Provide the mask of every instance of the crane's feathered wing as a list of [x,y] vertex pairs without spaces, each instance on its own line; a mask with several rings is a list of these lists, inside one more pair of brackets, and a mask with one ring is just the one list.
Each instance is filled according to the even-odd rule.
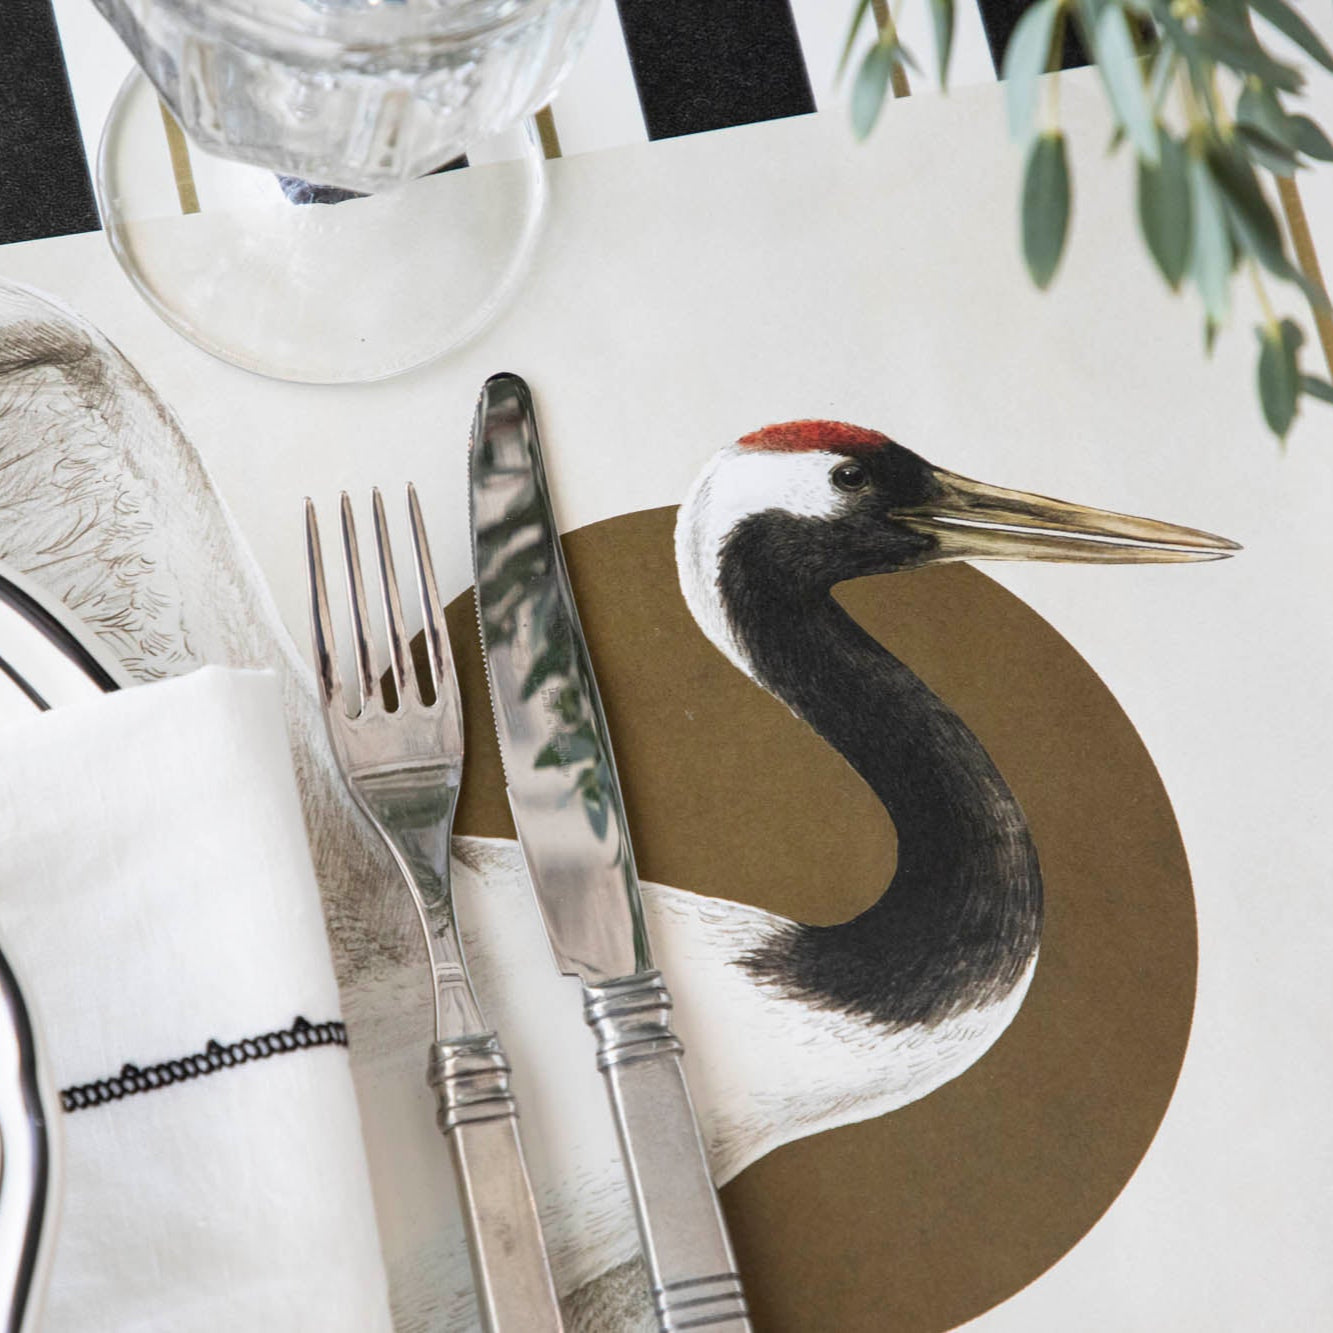
[[[389,863],[357,827],[354,814],[320,747],[321,725],[303,664],[282,627],[263,580],[205,470],[171,413],[125,358],[77,314],[25,288],[2,284],[0,296],[0,558],[38,581],[97,631],[134,679],[147,682],[207,664],[276,669],[282,681],[309,830],[342,979],[374,963],[364,940],[364,919],[353,932],[341,908],[340,884],[381,885],[389,912],[398,908]],[[411,937],[411,924],[404,915],[400,937],[389,941],[395,955]]]

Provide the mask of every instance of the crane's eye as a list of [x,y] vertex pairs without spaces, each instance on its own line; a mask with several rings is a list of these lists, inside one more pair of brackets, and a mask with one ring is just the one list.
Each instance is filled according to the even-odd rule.
[[866,470],[860,463],[848,462],[837,465],[832,471],[831,480],[835,487],[846,492],[855,492],[865,487],[869,480]]

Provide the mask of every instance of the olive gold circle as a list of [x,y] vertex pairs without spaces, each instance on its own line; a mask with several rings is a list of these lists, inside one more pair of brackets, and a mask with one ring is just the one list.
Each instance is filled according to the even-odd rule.
[[[1022,1289],[1070,1250],[1114,1201],[1148,1148],[1173,1093],[1191,1025],[1197,956],[1194,904],[1185,853],[1166,793],[1139,736],[1100,678],[1058,633],[1016,597],[968,565],[942,565],[843,584],[836,593],[851,614],[943,698],[977,735],[1018,797],[1031,825],[1043,871],[1047,912],[1036,976],[1018,1017],[985,1058],[936,1093],[891,1114],[789,1143],[750,1166],[721,1192],[757,1326],[771,1333],[937,1333],[973,1318]],[[868,788],[823,740],[725,660],[694,625],[676,582],[672,507],[619,516],[566,535],[564,548],[614,744],[642,878],[750,904],[815,924],[849,919],[877,898],[891,875],[896,842],[888,816]],[[466,706],[469,760],[456,832],[512,837],[468,593],[447,612]]]

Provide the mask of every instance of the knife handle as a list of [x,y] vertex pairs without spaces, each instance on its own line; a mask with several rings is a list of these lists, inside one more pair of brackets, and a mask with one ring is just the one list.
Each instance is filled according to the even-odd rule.
[[681,1043],[670,1028],[671,998],[657,971],[599,985],[585,985],[585,1019],[598,1038],[598,1064],[607,1086],[634,1205],[660,1333],[702,1326],[734,1333],[751,1328],[745,1297],[684,1075]]
[[437,1096],[437,1123],[449,1142],[465,1219],[471,1263],[482,1326],[489,1333],[562,1333],[563,1323],[517,1127],[517,1109],[509,1087],[509,1065],[495,1034],[487,1033],[462,1039],[437,1041],[431,1047],[427,1080]]

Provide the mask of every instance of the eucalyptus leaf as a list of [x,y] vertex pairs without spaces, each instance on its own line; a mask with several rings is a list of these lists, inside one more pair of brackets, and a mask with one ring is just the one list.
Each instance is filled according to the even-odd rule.
[[1328,298],[1322,289],[1288,259],[1281,230],[1250,162],[1233,147],[1213,144],[1206,153],[1209,171],[1219,187],[1233,230],[1244,249],[1275,275],[1300,287],[1314,310],[1328,310]]
[[1328,314],[1333,307],[1330,307],[1329,297],[1321,285],[1312,280],[1298,268],[1292,267],[1285,277],[1301,289],[1314,312]]
[[1299,165],[1294,153],[1284,145],[1272,139],[1263,131],[1249,125],[1238,124],[1235,129],[1236,137],[1243,145],[1253,161],[1278,176],[1287,177],[1293,176]]
[[1019,142],[1026,142],[1031,134],[1040,85],[1039,77],[1047,70],[1051,56],[1054,28],[1060,9],[1060,0],[1038,0],[1022,16],[1010,37],[1002,62],[1002,77],[1006,83],[1006,96],[1011,136]]
[[1154,58],[1150,79],[1149,96],[1150,102],[1155,112],[1159,112],[1172,85],[1172,78],[1180,60],[1180,53],[1170,43],[1162,42],[1158,47]]
[[1289,118],[1295,129],[1295,146],[1298,151],[1311,158],[1322,161],[1333,161],[1333,145],[1318,124],[1305,115],[1296,115]]
[[1317,377],[1303,374],[1300,378],[1300,391],[1328,403],[1333,404],[1333,385]]
[[1224,322],[1228,308],[1233,249],[1225,208],[1216,185],[1202,160],[1191,155],[1186,166],[1190,189],[1192,228],[1190,271],[1200,294],[1208,320],[1216,326]]
[[[1074,19],[1079,37],[1088,52],[1095,52],[1097,25],[1102,15],[1113,0],[1068,0],[1066,7]],[[1117,5],[1119,0],[1114,0]]]
[[1150,0],[1150,13],[1164,35],[1164,44],[1170,44],[1185,62],[1192,90],[1212,118],[1216,120],[1216,103],[1212,81],[1213,65],[1205,53],[1196,35],[1182,23],[1173,11],[1171,0]]
[[1258,14],[1302,49],[1327,70],[1333,71],[1333,54],[1301,15],[1283,0],[1248,0],[1250,7]]
[[1241,74],[1254,75],[1267,84],[1283,91],[1298,92],[1304,85],[1304,76],[1291,65],[1275,60],[1259,42],[1248,23],[1235,23],[1227,20],[1210,6],[1204,10],[1203,17],[1194,35],[1194,40],[1201,53]]
[[864,140],[874,127],[886,95],[891,75],[896,64],[895,53],[896,42],[880,40],[870,48],[860,66],[853,86],[851,100],[851,115],[853,130],[858,138]]
[[1250,79],[1246,83],[1236,105],[1235,119],[1238,125],[1252,127],[1289,150],[1297,149],[1297,128],[1294,121],[1283,108],[1276,93],[1256,80]]
[[1060,260],[1067,236],[1070,211],[1070,180],[1064,135],[1058,132],[1044,132],[1034,140],[1029,150],[1025,174],[1022,204],[1022,231],[1025,260],[1034,284],[1043,289],[1049,285]]
[[1284,278],[1292,277],[1295,271],[1286,257],[1282,235],[1277,221],[1250,162],[1233,147],[1218,142],[1208,146],[1205,155],[1208,171],[1220,191],[1227,213],[1244,248],[1272,272]]
[[1159,161],[1156,165],[1140,162],[1138,170],[1138,207],[1140,224],[1149,249],[1169,286],[1177,291],[1187,269],[1190,251],[1192,223],[1190,183],[1188,177],[1188,154],[1181,143],[1165,133],[1161,136]]
[[947,88],[949,66],[951,59],[955,25],[955,11],[954,0],[930,0],[930,5],[933,23],[939,81],[942,88]]
[[1270,428],[1280,438],[1285,438],[1295,416],[1300,390],[1300,376],[1298,368],[1298,353],[1304,334],[1293,321],[1286,319],[1276,328],[1266,326],[1258,329],[1261,347],[1258,369],[1259,394],[1265,418]]
[[1101,13],[1096,30],[1097,65],[1113,108],[1141,160],[1155,165],[1159,154],[1157,126],[1143,82],[1142,71],[1124,11],[1117,7],[1109,6]]
[[836,78],[840,81],[849,62],[856,38],[864,18],[870,7],[871,0],[857,0],[856,6],[841,56],[837,67]]

